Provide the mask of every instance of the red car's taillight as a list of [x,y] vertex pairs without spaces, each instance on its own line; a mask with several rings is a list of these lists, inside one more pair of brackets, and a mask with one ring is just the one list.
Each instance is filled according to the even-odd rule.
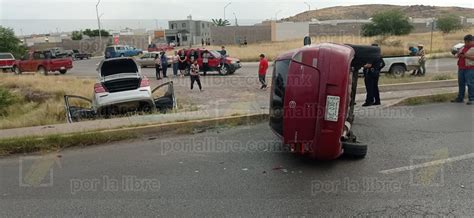
[[140,87],[146,87],[150,86],[150,83],[147,77],[143,77],[142,81],[141,79]]
[[94,92],[97,93],[103,93],[107,92],[105,88],[101,83],[96,83],[94,86]]

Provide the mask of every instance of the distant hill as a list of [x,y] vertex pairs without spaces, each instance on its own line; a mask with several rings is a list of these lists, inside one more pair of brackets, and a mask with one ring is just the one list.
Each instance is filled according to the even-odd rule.
[[448,14],[455,14],[470,18],[474,18],[474,9],[470,8],[454,7],[443,7],[419,5],[407,6],[375,4],[369,4],[367,5],[341,6],[325,8],[304,12],[291,17],[282,19],[282,20],[287,21],[299,22],[306,21],[311,21],[312,19],[325,20],[355,19],[368,19],[378,12],[389,10],[398,9],[405,13],[408,17],[419,18],[426,18],[437,17]]

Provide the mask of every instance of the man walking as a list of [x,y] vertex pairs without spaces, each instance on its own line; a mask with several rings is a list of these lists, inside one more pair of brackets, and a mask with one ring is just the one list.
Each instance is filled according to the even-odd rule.
[[365,84],[367,93],[366,102],[361,106],[366,107],[376,105],[381,105],[380,95],[379,90],[378,84],[380,75],[380,71],[385,67],[385,63],[382,58],[378,58],[371,63],[366,64],[364,67]]
[[459,50],[459,51],[455,56],[459,58],[458,63],[458,80],[459,90],[458,97],[450,102],[457,103],[464,103],[465,91],[466,84],[468,87],[468,100],[467,105],[474,105],[474,43],[474,39],[473,35],[469,34],[464,37],[465,46]]
[[268,65],[268,60],[266,59],[264,54],[260,54],[260,59],[258,75],[259,73],[259,80],[261,84],[261,88],[259,89],[266,89],[267,87],[266,80],[265,82],[266,74],[269,64]]

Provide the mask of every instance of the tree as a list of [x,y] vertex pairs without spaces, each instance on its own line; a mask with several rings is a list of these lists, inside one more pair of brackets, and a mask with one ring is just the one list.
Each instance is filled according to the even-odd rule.
[[83,38],[82,31],[73,31],[72,34],[72,40],[82,40]]
[[438,18],[437,23],[437,28],[443,32],[443,33],[447,33],[454,32],[461,29],[463,27],[461,23],[460,17],[457,16],[452,14],[450,14]]
[[22,44],[21,40],[16,37],[14,32],[13,29],[0,26],[0,52],[6,52],[11,53],[17,58],[19,58],[26,54],[27,48]]
[[[98,37],[99,35],[99,30],[97,29],[93,30],[89,29],[85,29],[83,32],[83,35],[86,35],[90,37]],[[107,31],[102,29],[100,32],[101,32],[101,36],[106,37],[110,36],[110,33]]]
[[221,19],[212,19],[212,22],[217,26],[229,26],[230,24],[231,23],[227,20],[224,20],[220,18]]
[[373,16],[371,23],[366,24],[362,26],[362,34],[365,36],[390,35],[406,35],[410,33],[414,28],[410,23],[408,18],[402,12],[398,10],[391,10],[387,11],[381,12]]

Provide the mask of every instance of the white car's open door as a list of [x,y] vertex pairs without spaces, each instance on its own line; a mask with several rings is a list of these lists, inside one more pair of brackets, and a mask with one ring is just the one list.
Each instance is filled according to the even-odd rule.
[[67,122],[70,123],[76,122],[84,120],[90,120],[94,119],[98,116],[97,115],[96,111],[92,108],[92,100],[89,99],[81,96],[67,95],[65,95],[64,98],[65,102],[65,106],[66,118]]
[[171,81],[162,84],[152,90],[152,93],[155,105],[156,105],[156,109],[161,112],[165,112],[168,110],[172,110],[177,108],[177,103],[174,91],[173,82]]

